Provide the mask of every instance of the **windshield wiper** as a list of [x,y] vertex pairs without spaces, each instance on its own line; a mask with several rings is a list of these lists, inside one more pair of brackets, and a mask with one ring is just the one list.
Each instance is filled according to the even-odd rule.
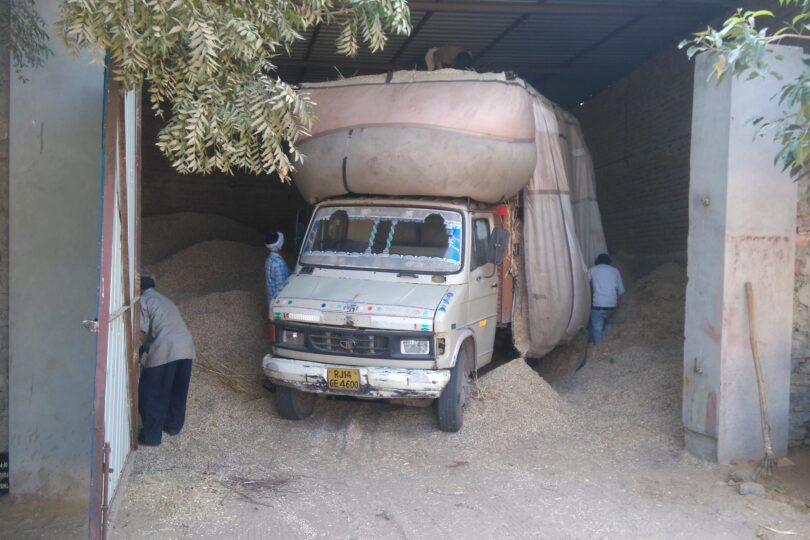
[[401,272],[397,274],[397,277],[406,277],[417,278],[420,276],[419,275],[415,273]]

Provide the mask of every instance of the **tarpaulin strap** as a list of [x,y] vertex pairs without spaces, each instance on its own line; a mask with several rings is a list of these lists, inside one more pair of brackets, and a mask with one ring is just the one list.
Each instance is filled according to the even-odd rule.
[[347,171],[347,165],[348,155],[350,144],[351,138],[353,134],[353,130],[349,130],[348,135],[346,140],[346,144],[344,152],[344,156],[342,162],[342,180],[344,188],[348,194],[353,194],[348,184]]

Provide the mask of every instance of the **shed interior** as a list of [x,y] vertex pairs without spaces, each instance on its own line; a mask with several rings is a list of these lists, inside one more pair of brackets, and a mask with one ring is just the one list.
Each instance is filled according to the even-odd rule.
[[[676,43],[693,32],[720,22],[734,7],[724,0],[452,1],[410,1],[413,30],[408,37],[390,36],[384,50],[374,54],[363,46],[355,59],[336,53],[337,26],[317,26],[309,30],[287,55],[282,53],[275,61],[280,79],[296,84],[405,69],[424,69],[427,49],[451,44],[470,50],[476,71],[509,71],[529,82],[547,97],[573,112],[579,119],[594,160],[598,195],[609,251],[618,256],[627,280],[634,280],[669,262],[681,266],[684,276],[678,288],[685,284],[686,244],[688,229],[689,162],[692,118],[693,65]],[[256,248],[250,258],[257,266],[262,258],[261,240],[266,231],[281,230],[291,239],[299,212],[306,206],[294,187],[271,177],[177,174],[152,143],[160,125],[144,102],[143,201],[145,240],[169,222],[184,239],[171,244],[180,250],[200,242],[241,239]],[[810,405],[808,401],[810,342],[807,324],[794,324],[794,375],[791,444],[810,444]],[[795,321],[808,321],[807,293],[808,271],[806,242],[809,226],[807,204],[804,199],[799,211]],[[151,255],[148,246],[144,253],[144,264],[153,266],[169,255],[165,248]],[[219,256],[207,253],[185,253],[186,261]],[[229,229],[251,228],[249,236]],[[294,258],[292,243],[287,243],[290,259]],[[256,278],[261,279],[261,267],[255,267]],[[235,223],[222,224],[222,217]]]
[[[594,160],[598,196],[609,252],[618,255],[627,280],[635,280],[669,261],[683,268],[685,284],[686,242],[689,225],[689,157],[691,145],[693,65],[677,47],[678,41],[711,23],[716,24],[733,9],[725,0],[541,1],[524,2],[450,1],[410,1],[413,30],[408,37],[390,36],[384,50],[374,54],[363,46],[355,59],[336,53],[337,26],[317,26],[306,32],[288,55],[280,54],[275,60],[279,77],[290,83],[316,82],[403,69],[426,69],[425,55],[429,48],[455,44],[470,51],[476,71],[511,71],[578,117]],[[241,233],[223,230],[231,225],[188,225],[225,218],[253,230],[250,242],[260,248],[263,233],[280,229],[291,239],[297,217],[306,206],[294,187],[271,177],[178,175],[152,143],[160,125],[144,102],[143,189],[144,239],[161,223],[179,223],[185,240],[171,244],[180,249],[204,241],[245,238]],[[791,444],[810,443],[807,367],[810,348],[807,325],[796,324],[794,335],[794,406]],[[807,305],[801,302],[808,288],[806,244],[808,221],[806,202],[800,207],[795,319],[807,321]],[[153,265],[168,252],[157,254],[144,253],[144,264]],[[209,255],[187,253],[185,262]],[[261,248],[249,257],[259,265]],[[290,259],[294,258],[292,243],[287,243]]]
[[[458,45],[471,51],[476,71],[511,71],[578,116],[594,160],[598,195],[609,251],[616,255],[627,282],[637,282],[636,298],[647,295],[646,305],[630,304],[625,321],[628,335],[649,332],[647,320],[661,316],[649,298],[673,308],[664,318],[666,360],[655,364],[673,406],[678,407],[680,377],[687,232],[689,228],[689,171],[692,107],[693,65],[675,45],[689,33],[719,22],[734,7],[725,0],[446,0],[410,1],[413,29],[408,37],[391,36],[384,50],[374,54],[362,47],[356,59],[336,54],[337,27],[320,26],[310,29],[289,53],[276,58],[279,78],[295,84],[403,69],[425,69],[424,55],[431,46]],[[281,229],[290,240],[306,206],[295,187],[271,176],[183,175],[176,173],[154,144],[161,123],[143,101],[142,190],[143,266],[157,273],[158,287],[176,300],[195,335],[201,355],[197,371],[240,391],[257,381],[256,351],[266,347],[263,269],[265,232]],[[810,205],[805,195],[799,201],[794,312],[790,445],[810,445]],[[8,355],[0,338],[0,452],[8,448]],[[579,360],[578,343],[544,358],[537,369],[551,379],[570,369],[572,359]],[[0,129],[0,179],[8,173],[7,131]],[[0,329],[8,325],[8,302],[0,307]],[[8,102],[8,86],[0,86],[0,104]],[[0,283],[8,283],[8,266],[0,266]],[[0,211],[3,229],[8,231],[8,211]],[[294,257],[292,240],[285,247],[291,263]],[[810,187],[805,180],[799,190],[804,195]],[[635,383],[628,378],[626,387],[631,394]],[[0,107],[0,121],[9,115]]]

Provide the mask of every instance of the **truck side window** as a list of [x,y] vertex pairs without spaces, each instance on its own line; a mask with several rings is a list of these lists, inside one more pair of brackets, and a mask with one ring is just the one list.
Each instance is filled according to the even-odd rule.
[[486,255],[487,247],[489,243],[490,233],[489,219],[473,219],[473,241],[472,258],[471,271],[487,263]]

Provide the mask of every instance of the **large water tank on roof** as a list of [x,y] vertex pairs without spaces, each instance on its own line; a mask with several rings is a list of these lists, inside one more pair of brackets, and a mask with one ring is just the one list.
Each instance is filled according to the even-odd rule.
[[503,74],[488,74],[451,70],[430,72],[401,71],[388,75],[355,77],[332,82],[303,85],[302,92],[308,93],[315,104],[316,121],[309,135],[299,142],[299,148],[307,156],[294,173],[294,181],[308,203],[351,193],[378,195],[468,197],[484,202],[495,203],[510,198],[526,185],[535,167],[536,155],[532,98],[522,80],[508,78]]

